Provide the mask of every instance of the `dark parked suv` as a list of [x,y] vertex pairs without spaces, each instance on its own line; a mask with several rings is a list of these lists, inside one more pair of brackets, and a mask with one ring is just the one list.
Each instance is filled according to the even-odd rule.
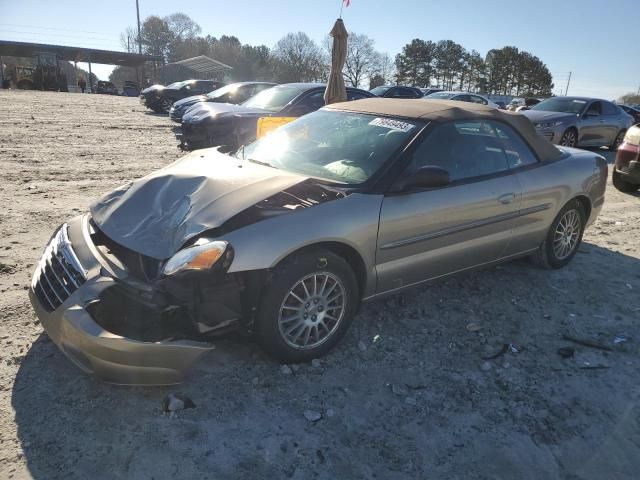
[[156,85],[143,89],[140,96],[140,102],[148,108],[159,113],[168,113],[173,103],[181,99],[191,96],[204,94],[222,87],[224,84],[220,82],[209,80],[185,80],[187,81],[176,82],[166,86]]

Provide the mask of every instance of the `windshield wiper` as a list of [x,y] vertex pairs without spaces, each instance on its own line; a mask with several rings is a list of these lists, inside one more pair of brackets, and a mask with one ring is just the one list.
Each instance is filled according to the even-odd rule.
[[254,163],[272,168],[276,168],[275,166],[268,162],[261,161],[259,160],[249,158],[248,161]]

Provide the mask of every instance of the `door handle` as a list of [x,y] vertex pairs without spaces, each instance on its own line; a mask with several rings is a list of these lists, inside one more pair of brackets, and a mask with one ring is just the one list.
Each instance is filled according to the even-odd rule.
[[502,196],[498,197],[498,201],[502,204],[508,204],[512,202],[515,197],[515,194],[513,193],[507,193],[509,194],[500,195]]
[[600,123],[605,123],[605,120],[599,120]]

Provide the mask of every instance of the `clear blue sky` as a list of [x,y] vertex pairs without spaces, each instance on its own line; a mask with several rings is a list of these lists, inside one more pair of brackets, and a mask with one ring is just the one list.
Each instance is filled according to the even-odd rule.
[[[459,0],[452,2],[429,0],[351,0],[351,7],[345,8],[343,16],[347,29],[373,37],[378,49],[395,56],[407,42],[414,38],[429,40],[451,39],[484,55],[489,49],[512,45],[535,54],[545,62],[554,76],[556,94],[565,87],[569,71],[573,72],[569,94],[614,98],[640,88],[640,63],[637,45],[640,22],[640,0]],[[201,25],[204,33],[218,37],[224,34],[237,36],[243,43],[273,45],[287,32],[303,31],[318,42],[327,34],[339,12],[341,0],[140,0],[141,18],[154,14],[162,16],[181,10]],[[80,1],[62,0],[0,0],[0,39],[6,39],[86,46],[120,50],[119,35],[128,25],[135,25],[135,0]],[[109,67],[98,65],[94,71],[102,78],[108,77]]]

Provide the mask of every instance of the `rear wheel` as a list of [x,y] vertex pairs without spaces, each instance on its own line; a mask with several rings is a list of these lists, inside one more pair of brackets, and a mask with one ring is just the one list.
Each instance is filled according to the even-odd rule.
[[622,175],[614,169],[612,175],[612,182],[615,188],[621,192],[626,193],[632,193],[638,190],[640,185],[631,183],[624,180]]
[[568,128],[563,134],[560,140],[560,145],[570,147],[576,147],[578,138],[577,131],[573,128]]
[[345,260],[327,250],[316,250],[296,255],[282,262],[275,270],[272,280],[265,290],[256,321],[256,335],[263,348],[280,361],[289,362],[304,362],[323,355],[336,345],[346,332],[356,313],[359,301],[359,290],[353,270]]
[[616,151],[621,144],[622,144],[626,132],[625,130],[621,130],[618,134],[614,140],[613,144],[609,146],[610,151],[611,150]]
[[534,262],[543,268],[556,269],[561,268],[568,264],[576,253],[581,242],[587,219],[584,208],[579,200],[571,200],[559,213],[554,220],[548,232],[545,240],[533,256]]

